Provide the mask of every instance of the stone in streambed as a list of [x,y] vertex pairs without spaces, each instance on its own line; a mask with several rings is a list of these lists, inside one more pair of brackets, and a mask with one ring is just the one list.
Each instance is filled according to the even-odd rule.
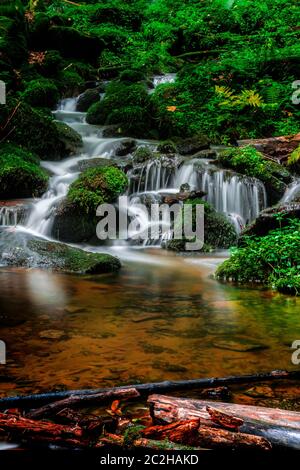
[[90,253],[77,248],[71,247],[62,243],[50,242],[42,240],[30,240],[28,243],[29,248],[37,254],[40,258],[41,267],[43,262],[53,270],[72,273],[85,274],[96,274],[113,272],[119,270],[121,266],[119,259],[107,254]]
[[66,336],[63,330],[50,330],[46,330],[39,333],[39,337],[42,339],[55,340],[59,340],[63,339]]
[[93,89],[88,89],[79,96],[76,107],[76,111],[81,112],[87,112],[90,106],[95,103],[99,101],[100,101],[100,91],[97,87]]
[[0,258],[1,264],[28,268],[39,268],[52,270],[57,272],[83,274],[93,274],[108,273],[118,271],[121,266],[119,259],[107,254],[96,253],[92,253],[57,242],[52,242],[37,238],[34,238],[29,234],[7,229],[1,231]]
[[245,340],[236,340],[238,341],[232,340],[221,340],[212,344],[215,348],[233,351],[238,352],[252,352],[261,350],[268,349],[268,346],[256,343],[252,343]]

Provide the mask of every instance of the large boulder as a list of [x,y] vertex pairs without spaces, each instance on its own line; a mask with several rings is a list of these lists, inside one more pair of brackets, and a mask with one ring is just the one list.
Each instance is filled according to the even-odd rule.
[[288,225],[290,219],[295,218],[300,219],[300,201],[290,202],[291,203],[282,204],[268,208],[262,211],[254,222],[247,227],[242,233],[239,241],[239,245],[243,243],[243,237],[247,235],[248,236],[263,236],[267,235],[270,231],[280,227],[284,227]]
[[77,205],[65,199],[59,204],[55,210],[55,216],[52,228],[52,236],[57,240],[68,243],[74,243],[93,242],[96,238],[96,229],[97,221],[95,216],[88,215],[86,212],[79,210]]
[[44,170],[40,168],[38,159],[36,155],[15,145],[9,144],[4,144],[0,150],[0,199],[11,199],[37,197],[41,196],[47,190],[48,176]]
[[[217,248],[225,249],[237,244],[237,236],[234,227],[224,214],[217,213],[211,205],[196,197],[185,201],[183,205],[190,204],[194,206],[197,204],[204,204],[204,245],[201,249],[201,251],[207,252]],[[178,239],[173,239],[166,242],[165,247],[170,250],[181,252],[186,251],[186,242],[192,242],[195,240],[184,238],[182,240]],[[195,212],[193,208],[193,230],[195,230],[196,226],[194,226],[195,222]],[[175,226],[177,222],[175,219]]]
[[7,106],[0,108],[0,117],[4,122],[9,121],[5,131],[6,135],[8,135],[10,140],[29,149],[38,155],[42,160],[59,160],[75,153],[82,145],[82,140],[79,134],[66,124],[54,120],[50,112],[48,113],[43,110],[33,108],[25,102],[18,103],[16,100],[9,100]]
[[19,232],[14,232],[6,230],[2,230],[0,234],[0,253],[1,263],[8,265],[19,266],[28,268],[30,267],[48,269],[55,271],[67,273],[86,274],[97,274],[114,272],[119,270],[121,266],[119,259],[107,254],[92,253],[76,248],[71,247],[62,243],[52,242],[37,238],[32,238],[30,235]]

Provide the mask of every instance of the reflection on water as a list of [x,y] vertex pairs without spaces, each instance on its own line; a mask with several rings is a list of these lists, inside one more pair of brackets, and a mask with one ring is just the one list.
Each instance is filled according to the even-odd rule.
[[127,261],[119,274],[101,276],[77,277],[39,271],[1,268],[0,273],[0,338],[7,343],[7,365],[0,368],[0,388],[3,395],[64,388],[87,388],[139,382],[229,375],[283,368],[292,369],[290,346],[295,339],[300,339],[300,300],[264,290],[239,288],[218,283],[210,277],[218,260],[211,258],[184,258],[172,256],[157,250],[150,256],[155,262],[134,263]]

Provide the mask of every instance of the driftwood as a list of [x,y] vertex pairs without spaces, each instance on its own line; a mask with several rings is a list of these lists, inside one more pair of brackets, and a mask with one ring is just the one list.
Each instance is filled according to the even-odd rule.
[[300,378],[300,371],[274,371],[266,373],[244,375],[240,376],[230,376],[222,378],[207,378],[178,381],[168,381],[153,383],[131,385],[123,387],[104,388],[91,390],[76,390],[37,394],[25,396],[17,396],[4,398],[0,399],[0,409],[4,409],[12,407],[17,407],[31,409],[52,402],[74,396],[90,395],[107,392],[118,392],[122,390],[135,388],[141,395],[146,396],[152,393],[165,393],[182,390],[203,389],[211,387],[215,387],[226,386],[234,384],[249,384],[263,381],[292,380]]
[[200,419],[195,419],[193,420],[181,421],[162,426],[154,426],[143,431],[143,435],[146,437],[161,440],[167,439],[173,442],[195,447],[201,447],[217,449],[222,448],[238,449],[241,450],[251,448],[258,450],[270,450],[272,446],[266,439],[261,437],[238,432],[233,432],[226,430],[207,426],[202,424]]
[[[260,436],[266,439],[273,445],[297,449],[300,449],[300,413],[289,411],[271,408],[206,401],[202,400],[184,399],[159,395],[151,395],[148,400],[152,417],[155,422],[161,424],[167,424],[178,421],[200,419],[201,423],[206,426],[213,427],[221,424],[227,428],[230,423],[229,415],[233,418],[240,432]],[[238,417],[241,421],[237,422]]]
[[26,417],[33,419],[38,419],[42,417],[46,416],[50,414],[56,414],[60,410],[80,405],[81,407],[87,406],[91,404],[97,404],[105,402],[109,400],[122,399],[136,398],[140,396],[139,392],[134,388],[129,388],[127,389],[121,389],[117,391],[111,390],[104,392],[95,394],[81,395],[72,395],[68,398],[52,403],[51,403],[31,412],[27,413]]

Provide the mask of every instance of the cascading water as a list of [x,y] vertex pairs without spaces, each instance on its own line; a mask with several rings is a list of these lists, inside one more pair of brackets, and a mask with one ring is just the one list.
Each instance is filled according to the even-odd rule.
[[[191,190],[205,191],[207,200],[220,212],[226,213],[232,221],[238,232],[244,224],[253,220],[266,205],[266,195],[264,187],[260,181],[238,175],[226,170],[222,170],[212,165],[210,161],[202,159],[192,159],[182,162],[182,158],[170,158],[166,157],[156,158],[128,172],[129,182],[129,204],[128,211],[130,219],[136,219],[139,228],[128,233],[128,241],[131,245],[134,238],[135,245],[139,233],[143,233],[150,228],[149,221],[139,205],[154,202],[158,203],[162,202],[162,193],[178,193],[182,185],[187,183]],[[103,129],[87,124],[85,120],[85,113],[76,112],[76,98],[63,100],[55,113],[56,118],[66,123],[82,136],[83,146],[77,155],[59,162],[44,161],[41,165],[51,173],[48,190],[41,199],[34,203],[25,226],[16,228],[31,234],[50,238],[57,205],[67,194],[69,186],[80,174],[79,162],[94,159],[99,157],[109,159],[114,157],[116,149],[125,138],[103,138]],[[170,225],[167,220],[161,220],[159,228],[160,237],[156,244],[160,245],[161,241],[171,236]],[[148,146],[155,149],[155,143],[147,141],[138,141],[138,145]],[[143,244],[148,245],[151,240],[147,240]],[[19,222],[14,220],[14,226]]]
[[291,183],[287,189],[280,202],[282,205],[287,204],[288,204],[295,201],[295,200],[300,198],[300,180],[298,179],[297,179]]
[[133,173],[130,188],[133,193],[141,194],[156,192],[178,193],[182,185],[187,183],[191,190],[202,191],[206,193],[205,199],[219,212],[226,214],[232,222],[238,232],[240,232],[243,226],[252,221],[258,216],[259,212],[267,206],[267,198],[265,189],[262,182],[254,178],[250,178],[239,175],[227,170],[219,169],[209,161],[205,159],[192,159],[182,163],[180,162],[176,165],[170,165],[163,159],[157,159],[145,163],[140,170],[140,175],[138,181]]

